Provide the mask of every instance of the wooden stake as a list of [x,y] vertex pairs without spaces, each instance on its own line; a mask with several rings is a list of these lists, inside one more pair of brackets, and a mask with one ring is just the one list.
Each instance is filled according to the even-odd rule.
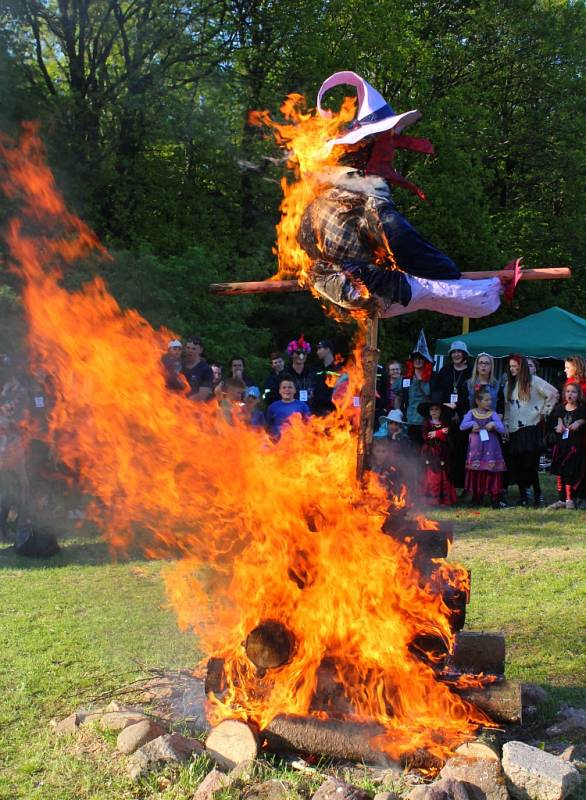
[[[309,291],[307,287],[302,285],[296,280],[266,280],[262,281],[221,283],[209,284],[210,293],[224,295],[254,294],[261,293],[285,293]],[[539,267],[522,270],[521,281],[533,281],[566,279],[571,277],[571,270],[566,267]],[[502,276],[504,272],[497,270],[488,270],[484,271],[463,272],[461,277],[475,280]]]
[[362,480],[365,470],[368,469],[372,448],[374,429],[376,397],[376,383],[379,352],[378,347],[378,316],[368,317],[365,326],[365,344],[362,357],[362,366],[364,379],[360,397],[360,422],[357,453],[356,477],[358,481]]

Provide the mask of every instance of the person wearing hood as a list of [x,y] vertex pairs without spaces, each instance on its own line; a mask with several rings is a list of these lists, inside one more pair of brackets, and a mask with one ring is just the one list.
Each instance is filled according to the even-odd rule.
[[344,309],[353,310],[363,309],[382,317],[391,317],[418,310],[431,310],[456,316],[481,317],[497,311],[503,291],[509,300],[520,275],[520,260],[510,263],[500,277],[477,280],[463,279],[455,262],[422,236],[397,209],[393,201],[390,186],[396,185],[409,189],[425,200],[423,192],[400,175],[392,166],[397,147],[432,154],[434,148],[428,140],[404,136],[402,130],[422,116],[418,110],[397,114],[379,93],[362,77],[351,71],[342,71],[331,76],[321,85],[317,100],[318,113],[328,116],[321,104],[324,95],[334,87],[346,84],[356,88],[358,96],[357,115],[346,132],[327,142],[328,154],[324,159],[322,169],[317,168],[311,176],[318,191],[303,213],[297,236],[300,245],[313,262],[306,278],[320,296]]
[[424,419],[419,410],[420,403],[430,400],[431,392],[431,379],[433,364],[423,330],[421,330],[417,342],[406,363],[406,367],[402,383],[402,408],[408,428],[409,437],[413,443],[419,445],[423,444],[422,433],[422,427]]
[[468,446],[468,433],[460,430],[460,423],[470,408],[469,382],[472,372],[472,367],[469,362],[470,354],[465,341],[457,340],[450,344],[447,361],[438,372],[434,374],[432,381],[432,392],[441,398],[441,402],[450,410],[450,436],[453,446],[453,450],[450,467],[451,471],[451,479],[455,487],[464,490],[466,473],[465,468]]
[[422,493],[431,504],[452,506],[456,501],[456,493],[450,474],[450,457],[451,453],[450,440],[449,412],[439,395],[433,393],[430,400],[420,403],[418,410],[423,419],[422,430],[422,437],[423,443],[421,451],[425,462],[425,469],[423,475]]

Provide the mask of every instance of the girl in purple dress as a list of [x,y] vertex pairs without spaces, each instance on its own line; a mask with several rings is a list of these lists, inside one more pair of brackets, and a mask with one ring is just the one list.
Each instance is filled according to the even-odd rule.
[[475,408],[466,413],[460,427],[461,431],[470,431],[466,463],[465,489],[472,494],[472,504],[481,504],[485,495],[490,495],[493,508],[499,508],[502,491],[502,475],[506,468],[499,437],[505,430],[502,420],[492,408],[491,394],[486,390],[481,390],[475,394]]

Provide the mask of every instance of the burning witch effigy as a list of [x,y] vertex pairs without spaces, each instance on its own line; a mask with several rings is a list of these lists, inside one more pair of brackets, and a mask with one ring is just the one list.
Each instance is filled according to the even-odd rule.
[[[165,575],[167,592],[181,626],[197,634],[208,671],[209,720],[215,725],[227,719],[243,722],[272,749],[307,749],[368,760],[380,756],[404,758],[422,750],[438,759],[496,719],[518,719],[519,691],[500,690],[504,655],[499,636],[483,648],[460,634],[471,581],[466,569],[445,562],[451,540],[450,530],[406,516],[404,497],[390,498],[374,474],[356,480],[352,398],[363,380],[360,368],[349,371],[349,389],[329,418],[294,419],[278,443],[236,418],[229,421],[209,404],[195,408],[184,394],[167,392],[158,357],[171,332],[154,330],[137,312],[121,309],[99,278],[72,293],[62,286],[61,275],[81,258],[108,256],[91,230],[67,210],[45,161],[35,126],[26,125],[20,143],[2,141],[0,153],[5,165],[3,189],[20,207],[6,234],[12,264],[21,276],[32,360],[49,365],[56,392],[46,434],[59,459],[74,471],[83,489],[94,499],[87,511],[117,552],[139,545],[148,557],[170,559]],[[291,149],[298,179],[287,188],[279,230],[279,274],[300,277],[322,296],[354,313],[394,314],[396,309],[430,308],[472,315],[497,308],[502,280],[465,281],[451,260],[424,241],[394,209],[388,189],[393,149],[407,144],[398,132],[418,114],[396,115],[366,82],[349,72],[326,81],[319,95],[343,79],[358,85],[360,108],[354,130],[340,137],[340,128],[355,116],[352,101],[345,101],[340,114],[329,116],[298,111],[299,98],[289,98],[284,108],[295,120],[291,125],[274,125],[281,142]],[[418,276],[416,264],[422,252],[427,265]],[[515,267],[506,279],[514,285],[519,273]]]

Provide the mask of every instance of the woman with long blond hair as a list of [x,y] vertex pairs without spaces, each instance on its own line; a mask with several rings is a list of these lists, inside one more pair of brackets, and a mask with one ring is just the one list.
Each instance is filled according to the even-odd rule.
[[473,365],[471,376],[467,383],[470,407],[474,408],[476,395],[482,390],[490,393],[492,404],[492,409],[502,416],[504,409],[504,400],[501,386],[495,375],[495,369],[494,358],[489,354],[484,351],[478,354]]
[[531,375],[526,357],[513,353],[507,361],[507,379],[505,389],[505,402],[504,423],[509,442],[507,451],[508,455],[509,482],[519,484],[519,505],[527,505],[527,488],[533,486],[534,506],[540,506],[543,501],[538,472],[539,459],[543,444],[542,421],[549,416],[559,397],[558,391],[550,384],[536,375]]

